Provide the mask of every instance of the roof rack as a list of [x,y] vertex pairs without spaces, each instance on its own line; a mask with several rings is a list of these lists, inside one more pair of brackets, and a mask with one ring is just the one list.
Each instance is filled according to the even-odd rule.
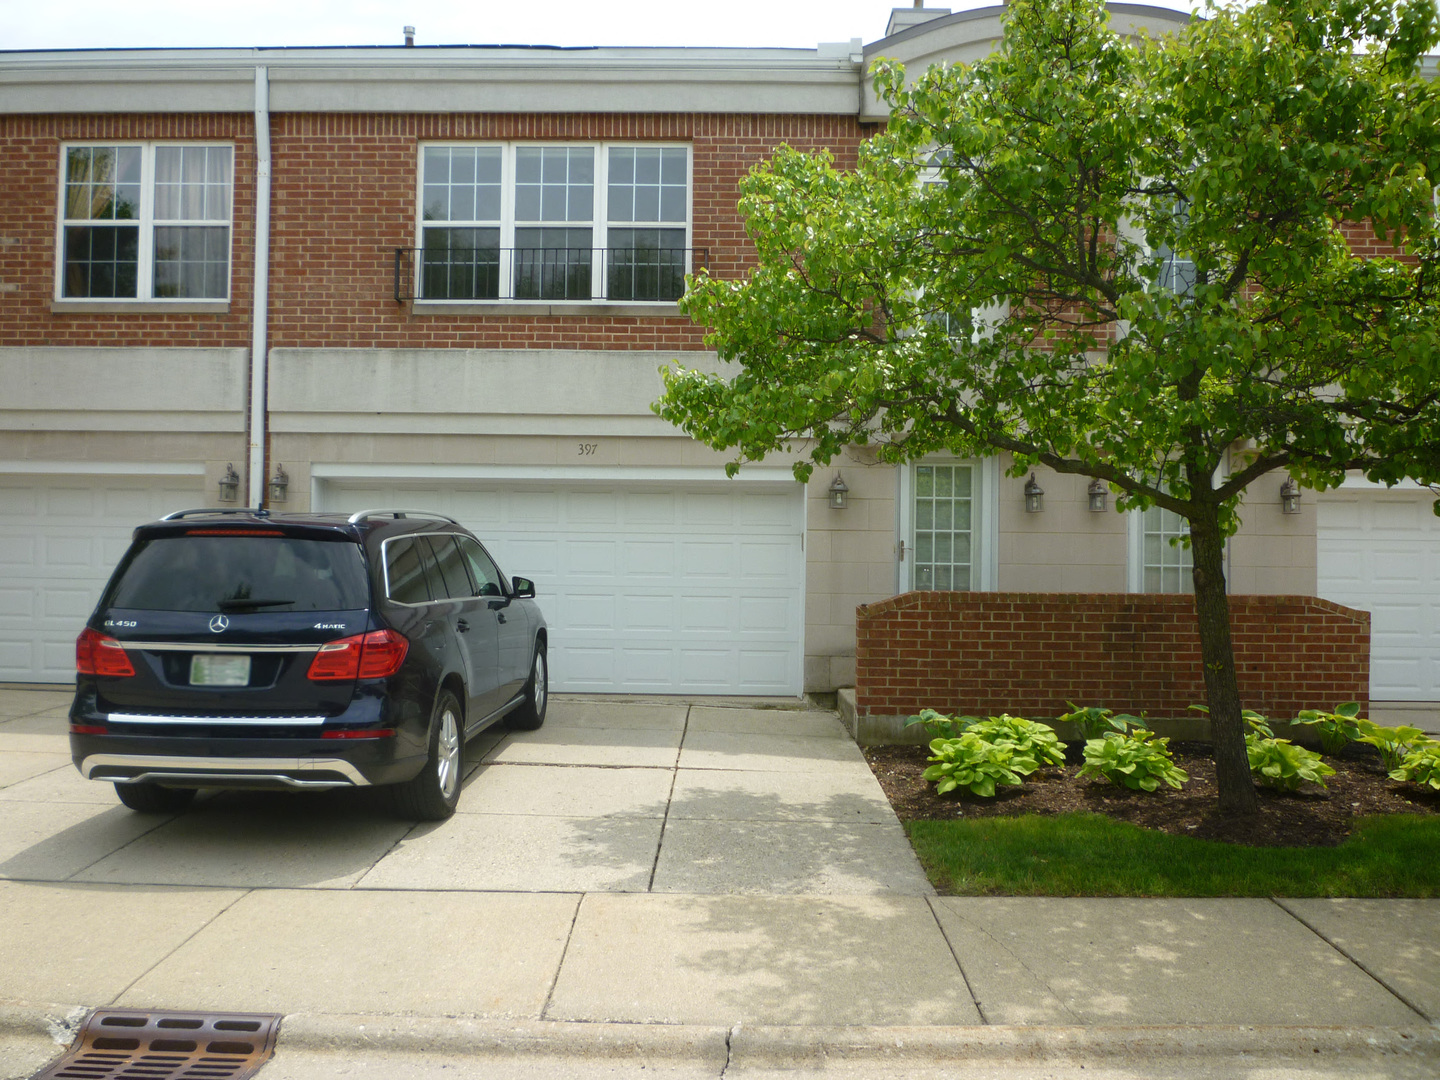
[[427,511],[417,510],[370,509],[354,513],[347,519],[350,524],[357,524],[369,519],[379,517],[390,517],[396,519],[411,517],[441,521],[458,525],[458,521],[451,517]]
[[258,516],[268,516],[270,511],[262,509],[227,507],[225,508],[197,508],[175,511],[160,518],[161,521],[173,521],[196,515],[223,515],[246,514]]

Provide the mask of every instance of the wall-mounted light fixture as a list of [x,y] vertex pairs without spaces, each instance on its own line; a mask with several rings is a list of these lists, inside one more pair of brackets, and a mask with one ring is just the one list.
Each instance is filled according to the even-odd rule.
[[1298,514],[1300,510],[1301,491],[1297,481],[1292,477],[1287,477],[1280,487],[1280,499],[1282,506],[1282,513],[1287,514]]
[[219,492],[218,497],[220,502],[237,502],[240,478],[234,468],[233,463],[229,463],[224,474],[219,481],[218,488]]
[[1107,510],[1108,496],[1108,488],[1104,481],[1098,478],[1094,478],[1087,487],[1088,501],[1088,509],[1092,512],[1102,513]]
[[1043,499],[1044,491],[1037,482],[1034,474],[1032,471],[1024,487],[1024,501],[1026,513],[1036,513],[1043,511]]
[[283,502],[287,500],[289,477],[282,465],[277,464],[276,471],[269,483],[269,497],[271,502]]
[[841,474],[837,471],[834,479],[828,488],[829,506],[834,509],[843,509],[847,507],[849,489],[842,479]]

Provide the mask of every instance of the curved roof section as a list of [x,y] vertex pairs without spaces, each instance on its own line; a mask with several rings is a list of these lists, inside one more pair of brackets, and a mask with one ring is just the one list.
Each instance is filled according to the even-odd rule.
[[[922,72],[937,63],[969,63],[983,58],[996,47],[1003,33],[1002,16],[1006,7],[1002,4],[944,15],[899,31],[864,47],[864,64],[867,72],[874,61],[884,58],[898,60],[911,72]],[[1192,16],[1183,12],[1140,4],[1110,3],[1108,7],[1111,28],[1121,33],[1134,34],[1142,28],[1153,36],[1169,32],[1189,22]],[[861,119],[882,120],[888,116],[888,109],[875,93],[867,76],[862,87]]]

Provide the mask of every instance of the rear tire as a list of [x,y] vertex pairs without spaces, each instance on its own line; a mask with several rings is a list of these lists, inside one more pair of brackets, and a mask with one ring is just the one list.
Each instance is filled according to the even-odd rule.
[[544,721],[548,702],[548,668],[544,643],[537,643],[532,663],[530,678],[525,687],[523,701],[507,718],[507,726],[513,730],[535,730],[541,727]]
[[449,691],[442,691],[437,697],[432,719],[427,761],[418,774],[411,780],[392,786],[391,793],[397,815],[407,819],[427,821],[445,820],[452,816],[458,804],[462,778],[464,754],[463,717],[458,701]]
[[113,785],[117,795],[124,805],[134,811],[145,813],[178,813],[189,807],[197,794],[194,788],[168,788],[152,782],[117,783]]

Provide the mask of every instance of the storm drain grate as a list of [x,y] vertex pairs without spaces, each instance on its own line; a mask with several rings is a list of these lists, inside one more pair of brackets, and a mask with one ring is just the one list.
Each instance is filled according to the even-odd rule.
[[35,1075],[31,1080],[239,1080],[253,1076],[274,1052],[281,1016],[272,1014],[214,1013],[104,1009],[94,1011],[86,1020],[65,1056]]

